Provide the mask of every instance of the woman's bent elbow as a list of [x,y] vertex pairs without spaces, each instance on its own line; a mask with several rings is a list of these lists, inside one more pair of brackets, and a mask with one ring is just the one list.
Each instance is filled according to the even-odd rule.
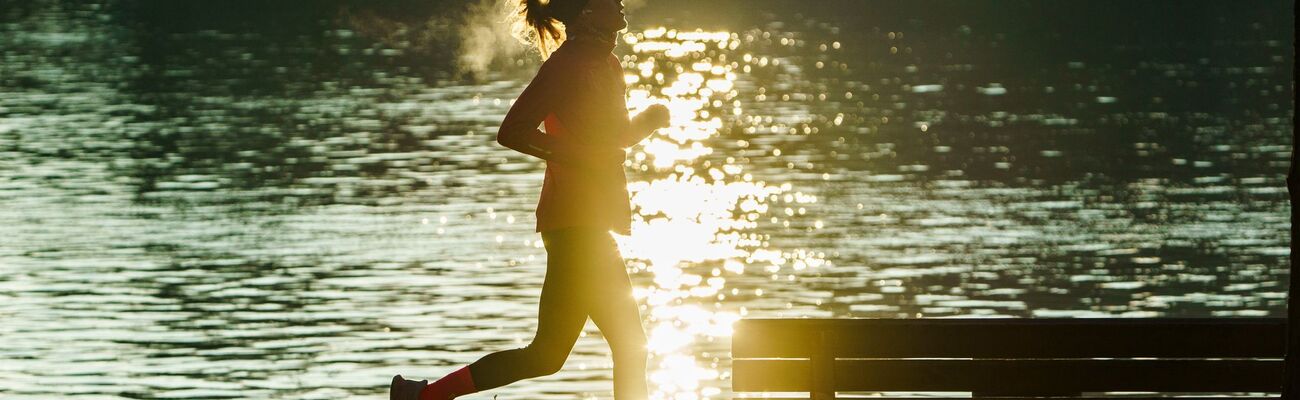
[[514,149],[513,143],[514,143],[511,137],[507,134],[502,133],[498,133],[496,137],[496,142],[502,146],[508,148]]

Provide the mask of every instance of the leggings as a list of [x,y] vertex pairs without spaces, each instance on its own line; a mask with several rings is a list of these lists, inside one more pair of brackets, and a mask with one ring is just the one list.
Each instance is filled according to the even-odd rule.
[[479,391],[502,386],[519,380],[553,374],[561,369],[588,318],[593,320],[610,347],[614,364],[614,397],[619,400],[645,400],[648,396],[646,382],[646,341],[637,304],[632,295],[631,283],[616,244],[608,231],[591,228],[568,228],[542,232],[541,236],[547,252],[547,270],[540,297],[537,331],[531,343],[524,347],[491,353],[468,365],[475,388]]

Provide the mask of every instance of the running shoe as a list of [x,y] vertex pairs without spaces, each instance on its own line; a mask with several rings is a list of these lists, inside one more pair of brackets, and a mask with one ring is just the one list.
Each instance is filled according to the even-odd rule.
[[399,374],[393,377],[390,387],[390,400],[418,400],[420,394],[424,387],[428,385],[428,380],[415,381],[406,379]]

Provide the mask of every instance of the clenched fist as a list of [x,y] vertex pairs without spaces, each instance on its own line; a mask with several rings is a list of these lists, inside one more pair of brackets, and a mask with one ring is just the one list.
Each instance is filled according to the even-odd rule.
[[665,106],[661,104],[653,104],[643,111],[638,117],[643,118],[646,124],[652,129],[664,128],[669,126],[670,114],[669,109]]

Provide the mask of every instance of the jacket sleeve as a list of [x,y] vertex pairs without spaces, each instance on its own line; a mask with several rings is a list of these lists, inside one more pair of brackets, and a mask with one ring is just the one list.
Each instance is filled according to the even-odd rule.
[[593,163],[595,152],[587,146],[544,133],[538,127],[555,106],[567,100],[563,94],[566,87],[570,87],[560,65],[549,62],[543,64],[537,74],[517,99],[506,114],[497,134],[497,142],[508,148],[549,161],[586,165]]
[[[619,139],[619,146],[623,148],[631,147],[639,143],[652,134],[656,130],[650,126],[639,114],[637,117],[630,118],[627,125]],[[626,93],[626,84],[623,80],[624,71],[620,63],[617,58],[612,56],[611,64],[618,78],[618,83],[622,93]],[[626,107],[624,102],[624,109]]]
[[621,146],[625,148],[633,146],[639,143],[652,134],[656,130],[649,125],[639,114],[637,117],[631,118],[628,127],[623,136]]

